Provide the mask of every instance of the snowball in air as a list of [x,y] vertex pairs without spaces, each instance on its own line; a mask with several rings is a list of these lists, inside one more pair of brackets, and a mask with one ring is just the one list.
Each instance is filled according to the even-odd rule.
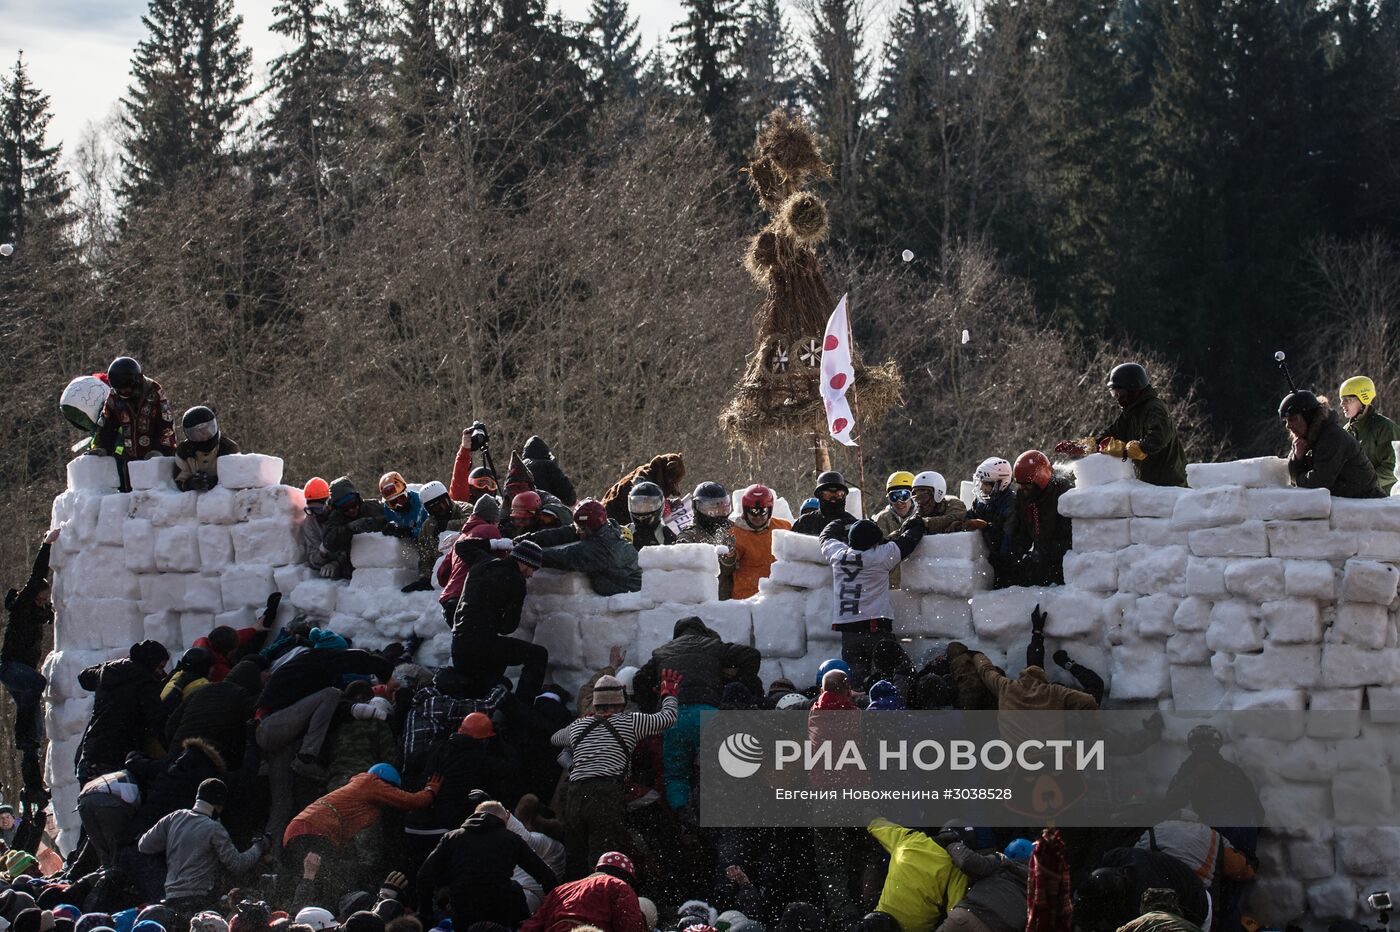
[[906,249],[902,253],[902,258],[905,263],[910,262],[914,258],[914,254],[912,250]]
[[961,343],[965,345],[970,342],[970,334],[968,330],[964,329],[961,334]]
[[1284,362],[1286,357],[1284,351],[1277,351],[1274,355],[1274,357],[1277,362]]
[[14,245],[10,243],[0,244],[0,256],[9,257],[14,253]]

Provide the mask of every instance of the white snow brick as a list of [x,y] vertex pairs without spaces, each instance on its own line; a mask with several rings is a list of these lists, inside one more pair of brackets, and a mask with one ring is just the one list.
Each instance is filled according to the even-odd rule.
[[726,642],[749,646],[753,644],[753,624],[751,604],[743,600],[716,601],[694,607],[685,614],[698,616]]
[[152,573],[156,570],[154,554],[155,536],[153,527],[149,521],[137,519],[129,519],[123,522],[122,535],[123,558],[126,568],[135,573]]
[[1400,849],[1400,827],[1365,826],[1361,827],[1337,827],[1335,836],[1337,857],[1342,871],[1349,875],[1371,877],[1386,874],[1391,870],[1395,851]]
[[179,611],[165,610],[145,615],[142,621],[143,638],[155,640],[165,645],[173,645],[179,642],[181,632],[179,622]]
[[968,509],[971,509],[976,499],[977,485],[970,480],[961,480],[959,486],[959,492],[958,497]]
[[1221,685],[1209,666],[1171,665],[1170,678],[1173,708],[1178,711],[1213,710],[1230,708],[1230,693]]
[[1310,599],[1290,598],[1264,602],[1260,609],[1260,616],[1269,641],[1276,644],[1300,644],[1321,642],[1322,626],[1318,604]]
[[[580,643],[582,651],[582,668],[591,672],[608,665],[611,648],[616,647],[627,648],[630,654],[637,637],[637,622],[634,616],[587,615],[579,619]],[[639,666],[649,658],[633,658],[629,656],[629,661]]]
[[1331,513],[1332,495],[1325,489],[1271,488],[1256,488],[1246,490],[1245,495],[1249,518],[1260,520],[1293,520],[1327,518]]
[[575,615],[569,614],[553,613],[540,619],[533,633],[533,643],[545,647],[549,653],[549,663],[551,667],[573,668],[577,669],[583,667],[583,661],[579,622]]
[[175,491],[165,492],[156,490],[147,493],[150,506],[150,518],[156,527],[169,527],[195,524],[197,520],[197,504],[200,493],[194,492],[179,492]]
[[61,535],[60,541],[75,550],[95,543],[95,537],[103,496],[89,493],[80,496],[74,507],[73,517],[70,521],[65,534]]
[[911,631],[918,627],[920,612],[920,597],[918,593],[905,590],[891,590],[889,593],[893,615],[893,628],[897,631]]
[[1248,914],[1263,923],[1263,927],[1280,929],[1302,917],[1305,907],[1305,892],[1302,884],[1298,881],[1284,877],[1261,877],[1254,881],[1249,896]]
[[352,565],[357,568],[396,568],[410,565],[413,556],[410,546],[406,545],[404,540],[377,533],[355,534],[352,540],[350,556]]
[[1400,687],[1368,686],[1365,691],[1366,704],[1371,714],[1371,721],[1382,724],[1389,724],[1400,722]]
[[224,525],[208,525],[200,524],[197,533],[200,551],[201,572],[207,575],[216,575],[223,572],[234,559],[233,543],[229,527]]
[[[1040,605],[1048,615],[1045,631],[1047,637],[1057,639],[1078,639],[1097,634],[1101,626],[1106,599],[1101,595],[1065,586],[1032,591],[1041,591]],[[1029,615],[1025,615],[1027,626],[1029,625]]]
[[1284,568],[1281,559],[1253,559],[1249,560],[1233,560],[1226,564],[1224,576],[1227,590],[1230,594],[1242,597],[1253,602],[1281,599],[1285,593]]
[[949,640],[959,640],[972,637],[974,633],[973,622],[973,600],[930,593],[922,596],[917,629],[909,632],[927,637],[943,638]]
[[1206,643],[1205,636],[1200,632],[1177,632],[1166,639],[1166,655],[1172,665],[1197,665],[1209,663],[1212,653]]
[[185,582],[183,606],[186,611],[213,614],[218,614],[224,610],[220,592],[220,582],[218,578],[199,576],[187,576]]
[[1156,699],[1167,695],[1170,690],[1169,670],[1166,655],[1160,643],[1140,641],[1114,646],[1111,651],[1113,672],[1110,690],[1115,701],[1144,700]]
[[[316,577],[317,575],[307,564],[296,564],[284,566],[275,567],[273,571],[275,589],[288,596],[299,583]],[[201,547],[204,541],[201,537]]]
[[754,646],[766,657],[796,658],[805,655],[807,648],[807,636],[805,620],[802,615],[805,604],[805,596],[793,593],[760,595],[751,605]]
[[[295,523],[290,518],[266,518],[235,525],[230,529],[236,561],[240,563],[279,565],[302,562],[305,556]],[[363,535],[358,535],[354,539],[357,543]]]
[[638,629],[635,660],[640,664],[646,662],[656,648],[672,640],[675,625],[678,620],[694,615],[694,606],[667,603],[646,611],[640,612],[637,617]]
[[1170,517],[1135,517],[1130,520],[1130,540],[1132,544],[1141,544],[1157,546],[1187,546],[1189,541],[1189,532],[1171,529]]
[[235,493],[222,484],[199,495],[197,500],[196,511],[200,524],[230,524],[236,522],[235,511],[236,500]]
[[1291,596],[1320,599],[1331,601],[1334,595],[1335,587],[1334,570],[1331,564],[1318,560],[1288,560],[1284,562],[1286,593]]
[[169,609],[179,611],[185,608],[185,594],[186,582],[194,576],[186,574],[160,573],[140,576],[140,586],[142,594],[141,605],[144,611],[151,613]]
[[78,493],[71,491],[66,491],[56,496],[51,507],[49,528],[56,528],[61,527],[71,519],[78,499]]
[[809,637],[814,636],[832,638],[840,637],[838,633],[831,631],[830,627],[834,603],[834,597],[831,585],[807,591],[804,614],[808,624]]
[[1389,499],[1363,499],[1335,498],[1332,503],[1331,518],[1331,526],[1336,529],[1349,530],[1400,532],[1400,501]]
[[1349,530],[1333,530],[1326,521],[1286,521],[1268,523],[1268,535],[1269,552],[1272,556],[1294,558],[1339,560],[1349,558],[1356,553],[1358,545],[1358,532]]
[[1065,554],[1063,562],[1064,577],[1067,585],[1089,590],[1109,592],[1117,589],[1118,567],[1116,555],[1102,552],[1090,552],[1081,554],[1071,550]]
[[255,488],[278,485],[282,480],[284,461],[279,457],[260,454],[232,454],[219,457],[218,468],[218,477],[219,485],[232,490]]
[[1263,639],[1256,623],[1250,614],[1249,608],[1244,602],[1232,600],[1216,603],[1212,608],[1206,636],[1208,646],[1214,651],[1239,654],[1261,650]]
[[120,484],[115,459],[109,456],[95,455],[79,455],[68,462],[66,470],[67,474],[67,489],[72,490],[116,490]]
[[1400,532],[1380,531],[1374,531],[1358,534],[1358,546],[1357,555],[1363,558],[1378,560],[1391,563],[1400,563]]
[[252,608],[241,608],[222,612],[214,616],[214,626],[227,626],[237,630],[255,626],[257,622],[257,614]]
[[132,490],[174,489],[174,457],[161,456],[128,463],[128,474]]
[[1317,690],[1310,693],[1309,710],[1313,712],[1325,712],[1330,714],[1309,716],[1306,725],[1306,732],[1309,737],[1332,740],[1357,738],[1360,733],[1361,718],[1360,711],[1363,692],[1361,688],[1335,690]]
[[925,535],[911,556],[923,559],[929,558],[974,561],[984,561],[988,557],[984,536],[978,530],[961,532]]
[[1105,639],[1112,645],[1123,644],[1135,639],[1132,632],[1131,613],[1138,599],[1137,595],[1129,593],[1110,593],[1101,602],[1102,623]]
[[[718,600],[718,575],[690,570],[651,570],[643,572],[641,592],[650,598],[661,601],[699,604]],[[826,584],[830,587],[830,572],[828,568]],[[586,581],[581,574],[573,574]]]
[[101,499],[95,535],[95,539],[99,544],[117,546],[123,545],[123,524],[126,520],[129,503],[129,495],[116,494],[105,496]]
[[1177,630],[1186,631],[1205,631],[1209,627],[1213,603],[1204,598],[1192,596],[1183,599],[1177,608],[1172,620],[1173,625]]
[[717,575],[719,571],[718,557],[714,545],[700,543],[678,544],[662,547],[647,547],[638,553],[638,561],[645,577],[646,570],[679,571],[686,570]]
[[1360,603],[1344,603],[1338,608],[1333,630],[1344,642],[1373,650],[1385,647],[1388,630],[1388,615],[1384,606]]
[[364,590],[397,590],[417,578],[416,570],[408,568],[367,568],[355,570],[348,584],[349,588]]
[[609,614],[622,614],[640,611],[654,607],[658,603],[655,598],[640,592],[624,592],[606,598],[606,609]]
[[1057,509],[1061,515],[1075,519],[1077,525],[1078,519],[1093,519],[1126,518],[1131,516],[1131,490],[1127,483],[1089,487],[1077,486],[1062,494],[1057,504]]
[[[1305,695],[1301,689],[1277,688],[1260,691],[1235,693],[1232,704],[1235,711],[1303,711],[1305,707]],[[1259,732],[1260,736],[1268,738],[1267,729],[1260,727]]]
[[1394,566],[1367,560],[1351,559],[1346,562],[1344,569],[1342,599],[1347,602],[1358,602],[1388,605],[1395,600],[1400,579],[1400,571]]
[[230,610],[241,607],[252,607],[264,605],[269,595],[276,587],[271,566],[246,564],[240,564],[229,568],[218,580],[224,608]]
[[[806,657],[793,659],[783,659],[780,664],[782,675],[793,683],[800,691],[811,686],[818,685],[816,675],[821,663],[834,654],[809,653]],[[835,655],[839,657],[839,649]]]
[[[830,566],[807,563],[778,562],[773,564],[768,578],[776,585],[782,585],[800,589],[808,589],[832,585],[832,572]],[[643,576],[644,586],[651,575],[671,576],[665,571],[644,572]],[[710,577],[714,578],[715,574],[710,572]],[[687,572],[694,572],[687,567]]]
[[1375,824],[1393,811],[1391,801],[1393,784],[1389,770],[1383,764],[1359,770],[1344,771],[1335,775],[1332,781],[1332,795],[1335,817],[1339,822],[1358,824]]
[[1167,594],[1152,594],[1138,600],[1132,611],[1131,623],[1140,637],[1161,639],[1169,637],[1177,632],[1173,619],[1181,602],[1178,598]]
[[1191,531],[1187,537],[1192,554],[1201,557],[1262,557],[1270,555],[1270,540],[1264,522],[1246,521],[1232,526],[1200,529]]
[[1188,560],[1184,582],[1184,590],[1187,595],[1212,598],[1222,598],[1228,594],[1224,580],[1224,570],[1228,561],[1222,558],[1202,558],[1193,556]]
[[1126,592],[1148,594],[1154,594],[1162,592],[1183,593],[1190,555],[1185,546],[1153,547],[1142,544],[1125,549],[1118,557],[1118,590]]
[[1199,463],[1187,465],[1188,484],[1193,489],[1203,489],[1221,486],[1241,486],[1251,488],[1285,488],[1290,485],[1286,459],[1278,457],[1261,457],[1222,463]]
[[1100,486],[1134,478],[1134,470],[1131,462],[1125,459],[1096,453],[1074,462],[1071,467],[1076,479],[1076,487]]
[[290,594],[290,602],[298,611],[324,618],[329,617],[334,611],[339,591],[344,588],[342,584],[335,581],[316,578],[312,578],[299,583]]
[[[541,569],[532,576],[527,585],[527,590],[531,597],[535,595],[585,595],[592,594],[587,577],[583,574],[557,570]],[[401,586],[412,580],[412,571],[405,568],[382,571],[389,574],[394,574],[394,578],[408,574]],[[361,578],[361,571],[357,568],[351,582]],[[379,578],[372,573],[366,580]],[[389,584],[376,582],[376,586]],[[643,573],[643,584],[647,574]]]
[[[235,516],[240,520],[289,516],[299,519],[304,513],[305,499],[301,489],[283,485],[274,485],[261,488],[241,490],[235,493],[234,506]],[[455,537],[457,532],[447,532]]]
[[1311,686],[1317,681],[1320,653],[1319,645],[1283,645],[1265,644],[1262,654],[1239,654],[1235,659],[1234,669],[1237,684],[1243,688],[1253,690],[1268,690],[1282,685],[1297,686]]
[[793,562],[825,563],[820,551],[820,543],[818,538],[814,536],[794,533],[787,530],[774,530],[773,535],[773,551],[779,560]]
[[1131,542],[1129,519],[1102,519],[1076,518],[1072,523],[1072,546],[1077,551],[1115,551],[1127,548]]
[[1153,518],[1171,518],[1178,500],[1188,492],[1186,488],[1157,486],[1148,483],[1136,482],[1131,485],[1131,512],[1134,517]]
[[1193,530],[1239,524],[1248,516],[1244,489],[1237,486],[1222,486],[1201,490],[1189,491],[1179,497],[1172,515],[1172,528],[1179,530]]
[[197,531],[193,525],[180,527],[164,527],[155,533],[154,556],[156,568],[161,572],[196,572],[200,566]]
[[1341,643],[1328,643],[1323,646],[1321,667],[1322,677],[1319,685],[1328,688],[1341,688],[1363,686],[1391,686],[1400,681],[1400,648],[1385,648],[1378,650],[1369,650],[1353,644]]
[[[993,583],[993,575],[990,565],[983,561],[978,561],[912,556],[901,564],[901,585],[904,589],[969,599],[977,592],[990,590]],[[831,575],[828,571],[826,581],[827,586],[832,584]]]
[[57,616],[56,643],[118,649],[127,648],[141,639],[144,617],[138,602],[125,599],[88,598],[69,600]]
[[[1343,876],[1332,876],[1334,871],[1329,868],[1328,873],[1321,876],[1328,878],[1307,886],[1306,897],[1309,913],[1317,919],[1350,919],[1356,914],[1358,896],[1355,884],[1349,879]],[[1327,858],[1330,865],[1332,857],[1331,845],[1327,845]]]
[[1031,612],[1037,604],[1044,605],[1046,589],[1014,587],[981,594],[974,599],[972,605],[973,627],[978,638],[1000,646],[1025,642],[1029,637]]

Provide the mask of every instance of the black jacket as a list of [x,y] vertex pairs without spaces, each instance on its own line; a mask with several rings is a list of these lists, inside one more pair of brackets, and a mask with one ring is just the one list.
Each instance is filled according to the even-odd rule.
[[1335,496],[1353,498],[1383,498],[1378,485],[1375,470],[1354,436],[1345,430],[1334,411],[1325,407],[1317,413],[1309,426],[1307,437],[1309,448],[1301,458],[1290,455],[1288,468],[1295,485],[1300,488],[1327,489]]
[[510,635],[518,628],[526,592],[526,581],[516,561],[508,555],[476,563],[469,571],[461,592],[454,621],[454,635]]
[[525,840],[511,831],[493,814],[479,813],[471,815],[461,827],[446,834],[421,866],[418,876],[419,904],[431,904],[435,889],[445,886],[450,888],[454,929],[466,929],[475,921],[495,921],[513,929],[524,917],[513,912],[519,893],[511,878],[517,865],[539,881],[546,896],[557,884],[557,879],[551,870],[529,847]]
[[210,743],[235,767],[241,762],[247,741],[247,728],[255,708],[255,695],[242,685],[229,679],[207,685],[193,693],[180,704],[171,715],[167,724],[165,745],[169,748],[178,748],[186,738],[200,738]]
[[1097,438],[1113,437],[1125,442],[1138,441],[1147,459],[1133,462],[1136,478],[1154,485],[1185,487],[1187,483],[1185,453],[1167,407],[1153,387],[1149,386],[1140,392],[1132,404],[1123,409],[1113,423]]
[[960,841],[949,846],[947,850],[955,866],[969,876],[971,884],[962,900],[953,905],[967,909],[995,932],[1021,932],[1026,927],[1028,870],[1027,864],[1014,861],[998,853],[987,855],[979,854]]
[[[1193,871],[1174,857],[1163,852],[1134,848],[1118,848],[1107,851],[1101,858],[1100,867],[1132,868],[1136,881],[1131,885],[1130,902],[1123,904],[1130,910],[1117,916],[1105,917],[1116,929],[1140,913],[1138,906],[1142,893],[1151,888],[1167,888],[1176,892],[1181,909],[1181,916],[1199,927],[1203,927],[1207,913],[1207,900],[1205,887]],[[1106,926],[1101,924],[1090,928]]]
[[161,682],[152,670],[128,658],[123,658],[88,667],[79,674],[78,681],[82,688],[95,694],[93,709],[81,742],[78,756],[80,781],[121,769],[129,752],[139,750],[147,737],[159,738],[164,736],[165,712],[160,701]]
[[393,672],[393,665],[384,657],[359,649],[311,648],[291,659],[274,671],[264,687],[256,705],[266,713],[278,711],[327,687],[342,687],[344,674],[354,674],[378,677],[380,682],[388,682]]
[[200,782],[212,778],[225,778],[227,768],[223,758],[211,744],[194,738],[188,746],[173,749],[169,757],[162,759],[146,759],[134,764],[128,769],[142,787],[141,804],[127,828],[133,842],[164,816],[179,809],[193,807]]
[[1074,487],[1072,478],[1056,474],[1044,489],[1029,493],[1018,491],[1005,531],[1011,552],[1019,555],[1034,547],[1051,559],[1058,559],[1070,548],[1072,539],[1072,520],[1058,513],[1058,500],[1062,494]]
[[404,814],[405,827],[410,830],[450,830],[463,825],[470,814],[468,795],[473,789],[484,789],[492,799],[500,801],[509,808],[518,800],[521,777],[517,768],[510,765],[498,738],[479,739],[457,734],[435,742],[406,763],[405,787],[420,788],[433,773],[442,776],[442,786],[430,807]]
[[725,684],[731,679],[722,672],[726,669],[737,669],[737,676],[732,678],[744,685],[755,695],[762,695],[762,686],[757,677],[762,657],[758,650],[749,646],[724,642],[696,616],[677,620],[673,630],[673,639],[654,650],[650,660],[638,673],[636,679],[637,689],[650,691],[658,683],[661,669],[676,669],[683,677],[677,700],[683,704],[705,704],[719,708]]
[[54,613],[51,604],[41,607],[34,604],[35,596],[45,587],[52,545],[45,543],[39,548],[28,579],[22,589],[8,591],[5,602],[8,618],[3,647],[0,651],[0,662],[18,662],[37,669],[42,663],[42,645],[44,625],[53,623]]
[[546,442],[538,436],[531,436],[523,447],[522,453],[525,464],[531,473],[537,490],[552,493],[565,505],[571,508],[577,503],[577,495],[573,484],[558,464]]
[[816,537],[821,535],[822,531],[833,521],[841,521],[843,532],[858,519],[843,509],[839,514],[828,514],[820,509],[798,518],[791,528],[792,532]]

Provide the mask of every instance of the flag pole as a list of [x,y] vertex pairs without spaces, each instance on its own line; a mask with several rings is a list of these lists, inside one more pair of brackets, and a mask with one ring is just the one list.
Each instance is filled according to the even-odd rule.
[[[859,413],[856,383],[854,376],[854,365],[856,357],[856,347],[853,337],[851,319],[850,304],[848,299],[846,312],[847,334],[847,343],[851,351],[853,376],[851,385],[847,393],[850,402],[853,422],[858,425],[863,425]],[[856,446],[857,452],[858,476],[859,487],[862,493],[862,510],[867,511],[864,496],[870,491],[866,488],[863,443],[858,441]]]

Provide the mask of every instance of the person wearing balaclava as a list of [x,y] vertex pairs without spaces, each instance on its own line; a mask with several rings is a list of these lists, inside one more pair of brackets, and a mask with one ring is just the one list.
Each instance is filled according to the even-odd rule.
[[842,475],[834,470],[819,474],[814,494],[819,503],[818,509],[799,518],[791,528],[794,533],[817,537],[832,521],[841,521],[841,534],[859,519],[846,510],[846,501],[849,489]]
[[180,491],[207,491],[217,484],[217,457],[241,452],[235,441],[222,434],[213,407],[201,405],[186,410],[181,420],[181,429],[185,439],[177,445],[175,455],[175,482]]

